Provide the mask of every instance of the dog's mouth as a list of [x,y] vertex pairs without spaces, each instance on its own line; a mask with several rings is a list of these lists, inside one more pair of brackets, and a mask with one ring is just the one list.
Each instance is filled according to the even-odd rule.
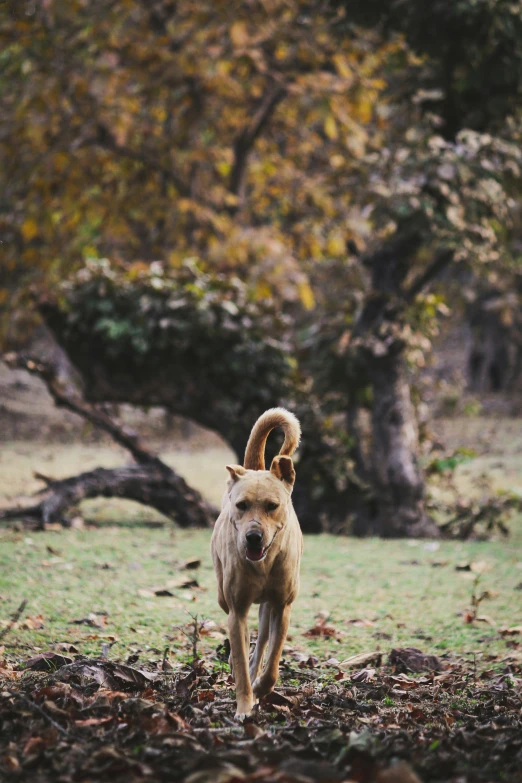
[[254,548],[247,546],[246,551],[246,555],[247,559],[256,562],[264,559],[266,555],[268,550],[268,546],[266,547]]
[[268,551],[272,545],[274,541],[279,530],[277,530],[269,543],[266,547],[252,547],[247,544],[246,551],[246,558],[251,561],[256,562],[263,560],[266,556]]

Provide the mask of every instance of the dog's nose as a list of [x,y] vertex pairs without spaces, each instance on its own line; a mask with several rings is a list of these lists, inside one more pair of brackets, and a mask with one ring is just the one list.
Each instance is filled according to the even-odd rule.
[[246,533],[246,540],[248,545],[253,548],[258,548],[262,545],[263,536],[262,532],[256,530],[252,530]]

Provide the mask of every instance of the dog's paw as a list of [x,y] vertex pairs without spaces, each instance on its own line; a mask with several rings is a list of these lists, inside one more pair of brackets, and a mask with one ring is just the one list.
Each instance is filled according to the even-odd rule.
[[256,705],[258,704],[258,700],[256,697],[250,705],[246,704],[238,704],[234,718],[238,721],[242,722],[243,721],[254,713]]
[[257,699],[260,699],[269,694],[274,689],[277,679],[272,676],[268,676],[266,675],[262,675],[255,680],[252,687],[254,694]]

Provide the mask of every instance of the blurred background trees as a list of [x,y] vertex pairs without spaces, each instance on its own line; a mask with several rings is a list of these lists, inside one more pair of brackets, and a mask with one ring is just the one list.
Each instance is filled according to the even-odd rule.
[[27,1],[1,10],[3,112],[0,133],[4,161],[1,218],[3,242],[0,296],[5,306],[2,331],[5,347],[23,347],[36,323],[44,321],[82,379],[82,393],[90,403],[160,404],[219,433],[241,457],[252,422],[267,406],[286,403],[301,417],[305,436],[300,454],[296,506],[305,530],[333,529],[392,536],[437,534],[425,508],[424,478],[418,462],[419,435],[410,382],[425,362],[440,319],[451,307],[469,318],[477,338],[469,359],[473,383],[502,386],[514,380],[520,363],[519,266],[520,95],[522,80],[522,3],[505,0],[441,0],[428,6],[418,0],[333,0],[328,4],[272,0],[245,3],[119,0],[114,3],[48,0],[39,5]]

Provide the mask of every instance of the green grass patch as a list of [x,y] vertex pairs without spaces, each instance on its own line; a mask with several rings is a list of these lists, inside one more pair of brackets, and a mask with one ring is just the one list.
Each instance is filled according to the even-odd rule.
[[[117,638],[112,652],[119,657],[134,648],[162,651],[167,645],[181,656],[186,656],[186,645],[180,643],[179,627],[188,625],[193,615],[216,622],[212,637],[202,637],[203,648],[217,645],[226,632],[225,617],[217,605],[214,575],[209,551],[210,533],[206,531],[173,531],[171,527],[153,528],[123,524],[79,531],[32,533],[4,532],[0,541],[0,618],[5,622],[24,598],[29,602],[21,622],[7,640],[43,650],[58,642],[73,642],[83,654],[99,654],[102,644]],[[306,538],[300,595],[294,608],[288,644],[324,659],[334,657],[340,660],[356,653],[399,646],[412,646],[440,654],[447,652],[478,656],[478,660],[507,649],[499,627],[520,624],[522,617],[520,593],[515,590],[522,577],[520,556],[504,543],[441,543],[439,549],[430,552],[425,543],[342,539],[326,535]],[[467,624],[461,614],[470,606],[474,573],[455,569],[462,561],[486,561],[488,570],[481,576],[480,589],[492,595],[481,604],[481,612],[492,621]],[[330,612],[328,623],[337,632],[331,637],[305,637],[319,612]],[[202,564],[195,572],[181,569],[184,560],[198,557]],[[199,587],[178,588],[181,580],[196,578]],[[75,620],[90,619],[100,626],[74,624]],[[174,595],[156,596],[151,592],[164,588]]]
[[[82,514],[97,527],[56,532],[34,533],[5,529],[0,532],[0,623],[5,624],[24,598],[29,602],[22,618],[4,642],[28,647],[8,647],[13,654],[26,654],[27,648],[44,650],[59,642],[73,642],[82,654],[94,655],[115,639],[110,655],[120,658],[137,649],[155,654],[168,646],[180,660],[189,654],[184,631],[194,615],[215,623],[210,636],[201,637],[201,649],[217,646],[226,635],[226,617],[218,607],[210,551],[210,531],[178,531],[169,523],[155,527],[163,519],[150,510],[128,502],[99,500],[82,504]],[[500,627],[522,625],[522,599],[517,587],[522,581],[522,519],[514,520],[510,539],[485,542],[443,542],[362,540],[324,535],[306,538],[300,594],[293,610],[287,653],[296,648],[326,660],[379,649],[385,652],[396,646],[416,646],[426,652],[462,654],[486,666],[488,656],[506,652],[509,639],[499,635]],[[5,502],[18,492],[39,486],[27,480],[33,469],[59,476],[100,464],[111,465],[124,461],[118,449],[83,446],[36,447],[30,444],[8,444],[1,456],[2,480],[0,499]],[[215,448],[202,454],[186,452],[168,454],[169,462],[216,502],[225,484],[224,465],[229,453]],[[470,607],[475,573],[455,568],[469,562],[482,563],[478,593],[488,592],[478,611],[490,621],[466,623],[463,614]],[[336,632],[330,636],[305,637],[320,612],[329,614],[328,624]],[[182,570],[182,563],[191,557],[202,560],[197,571]],[[180,589],[179,581],[196,577],[198,587]],[[74,624],[94,614],[97,625]],[[155,596],[152,590],[164,588],[173,595]],[[252,628],[257,622],[252,611]]]

